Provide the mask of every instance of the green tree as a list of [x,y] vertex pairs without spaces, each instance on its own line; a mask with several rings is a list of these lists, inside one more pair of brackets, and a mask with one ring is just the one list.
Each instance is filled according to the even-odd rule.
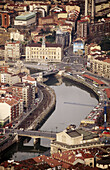
[[106,39],[106,37],[101,41],[100,45],[102,50],[105,51],[109,51],[110,49],[110,37],[107,37]]

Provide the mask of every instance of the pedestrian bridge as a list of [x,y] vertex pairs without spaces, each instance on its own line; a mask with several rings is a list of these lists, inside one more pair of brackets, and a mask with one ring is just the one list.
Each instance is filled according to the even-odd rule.
[[56,132],[49,131],[45,131],[37,130],[39,131],[30,130],[32,131],[26,130],[18,130],[14,131],[18,134],[18,136],[24,137],[28,137],[36,139],[39,138],[46,138],[52,140],[56,139]]

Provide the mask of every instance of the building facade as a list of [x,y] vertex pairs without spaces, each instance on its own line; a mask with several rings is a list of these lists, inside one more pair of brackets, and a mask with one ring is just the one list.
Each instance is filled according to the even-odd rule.
[[21,41],[10,41],[12,40],[8,41],[5,43],[5,61],[9,60],[14,61],[16,61],[20,59],[22,51],[22,46],[20,42]]
[[77,25],[77,37],[80,38],[84,38],[86,41],[88,34],[88,20],[84,19],[85,20],[78,20]]
[[24,41],[24,34],[22,34],[18,31],[14,32],[10,32],[10,37],[11,41],[12,39],[18,41]]
[[79,53],[77,52],[82,51],[83,54],[84,50],[84,41],[82,39],[78,38],[77,39],[73,41],[73,53]]
[[66,47],[69,46],[70,42],[70,36],[69,32],[64,32],[60,30],[57,30],[56,33],[56,43],[57,43],[61,44],[64,49]]
[[23,100],[22,100],[19,98],[18,97],[16,98],[11,95],[7,94],[5,97],[1,97],[0,100],[0,124],[1,126],[5,125],[5,124],[10,122],[16,119],[19,115],[23,113]]
[[89,29],[89,36],[92,38],[106,35],[110,35],[110,18],[106,18],[101,20],[100,21],[93,24],[90,24]]
[[25,82],[21,83],[17,83],[12,86],[12,90],[13,96],[14,94],[23,99],[23,105],[25,110],[27,110],[34,104],[35,100],[35,92],[36,86],[35,88],[34,84],[26,83],[28,82]]
[[61,61],[63,56],[62,45],[58,44],[45,44],[44,40],[42,43],[43,44],[31,44],[27,46],[26,47],[26,61],[29,62],[59,62]]
[[98,74],[98,75],[108,79],[110,79],[110,59],[109,58],[101,57],[93,58],[93,56],[90,60],[90,68],[91,72]]
[[18,28],[25,29],[33,29],[36,25],[36,14],[33,12],[25,12],[20,15],[16,17],[15,18],[14,23],[14,27],[20,29]]
[[7,10],[3,11],[0,11],[0,26],[4,28],[8,28],[9,26],[13,26],[14,24],[14,19],[16,15],[15,11],[14,10],[8,11],[9,10],[5,11]]
[[9,65],[6,63],[5,63],[4,59],[3,61],[0,61],[0,73],[7,73],[8,71]]
[[18,75],[14,75],[9,73],[0,73],[0,82],[3,83],[7,84],[12,85],[16,83],[20,82],[20,79]]
[[88,132],[82,129],[73,129],[69,128],[71,129],[67,129],[62,132],[56,134],[56,140],[52,141],[51,144],[51,154],[64,151],[69,150],[74,148],[77,149],[75,148],[79,148],[83,147],[84,144],[86,148],[86,144],[88,145],[89,143],[98,141],[98,135],[94,134],[93,134],[90,132]]

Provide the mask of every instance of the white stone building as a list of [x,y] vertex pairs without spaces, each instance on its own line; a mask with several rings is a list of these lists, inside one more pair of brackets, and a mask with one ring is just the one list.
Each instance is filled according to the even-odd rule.
[[5,83],[11,85],[12,85],[16,83],[20,82],[20,79],[18,75],[14,75],[9,73],[1,73],[0,76],[0,81],[1,83]]
[[5,61],[9,60],[14,61],[19,60],[21,56],[22,45],[21,45],[20,41],[7,41],[5,44]]
[[27,46],[26,47],[26,61],[29,62],[61,62],[63,56],[62,45],[58,44],[45,44],[44,39],[42,43],[43,44],[31,44]]
[[0,124],[1,126],[12,121],[18,117],[19,115],[23,113],[23,100],[17,97],[13,97],[13,96],[8,94],[4,97],[1,97],[0,100]]
[[91,144],[92,146],[91,142],[97,142],[99,139],[97,134],[94,134],[88,131],[86,131],[82,129],[74,129],[76,130],[69,128],[71,129],[67,129],[62,132],[56,134],[56,141],[55,139],[52,143],[51,141],[51,154],[55,153],[59,151],[64,151],[69,150],[75,148],[79,148],[83,147],[84,144],[86,148],[86,145]]
[[24,41],[24,34],[21,34],[18,30],[15,32],[10,32],[10,37],[11,41],[12,39],[18,41]]

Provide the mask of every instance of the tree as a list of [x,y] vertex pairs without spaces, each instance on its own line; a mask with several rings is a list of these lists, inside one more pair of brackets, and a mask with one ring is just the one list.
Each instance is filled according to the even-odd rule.
[[101,41],[100,45],[102,50],[105,51],[109,51],[110,49],[110,37],[107,37],[106,39],[106,37]]

